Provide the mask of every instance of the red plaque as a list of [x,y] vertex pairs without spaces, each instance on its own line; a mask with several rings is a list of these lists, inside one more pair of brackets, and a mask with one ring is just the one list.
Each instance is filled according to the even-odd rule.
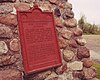
[[35,72],[43,70],[57,66],[61,65],[62,63],[60,54],[60,50],[58,44],[56,32],[54,21],[53,13],[51,12],[42,12],[38,7],[34,7],[34,9],[29,11],[23,11],[25,12],[20,11],[16,11],[18,12],[18,25],[20,37],[22,52],[23,59],[24,65],[25,73],[28,74],[32,72]]

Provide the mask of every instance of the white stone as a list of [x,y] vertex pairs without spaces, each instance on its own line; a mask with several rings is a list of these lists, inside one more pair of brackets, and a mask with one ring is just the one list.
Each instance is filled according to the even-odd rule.
[[82,70],[83,68],[83,62],[79,61],[73,61],[75,62],[68,63],[67,66],[69,68],[72,70]]
[[54,72],[53,72],[44,80],[48,80],[54,78],[59,76]]
[[12,10],[11,14],[15,14],[16,15],[17,14],[16,9],[17,8],[13,7],[13,12]]
[[91,80],[98,80],[100,79],[94,78]]
[[8,52],[8,48],[5,42],[4,41],[0,41],[0,55],[5,54]]
[[59,75],[59,78],[63,80],[73,80],[73,75],[71,71],[68,72],[61,75]]

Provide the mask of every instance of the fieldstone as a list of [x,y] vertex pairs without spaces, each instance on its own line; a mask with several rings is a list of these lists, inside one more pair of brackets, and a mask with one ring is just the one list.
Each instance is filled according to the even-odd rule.
[[89,59],[83,59],[83,63],[84,67],[89,68],[93,65],[93,61]]
[[67,69],[67,64],[63,64],[63,65],[59,67],[56,69],[56,73],[59,75],[59,74],[63,74]]
[[72,36],[72,32],[64,28],[61,30],[61,33],[62,37],[69,40]]
[[66,49],[64,50],[63,51],[63,57],[66,62],[67,60],[67,62],[72,60],[74,56],[74,52]]
[[16,62],[16,58],[13,56],[7,55],[3,55],[1,56],[0,57],[0,66],[4,66],[12,64]]
[[32,80],[43,80],[47,78],[51,73],[51,71],[49,69],[48,71],[42,72],[33,77]]
[[[62,0],[58,0],[57,2],[57,6],[58,5],[60,9],[65,9],[66,5],[64,1]],[[63,12],[63,11],[62,10],[62,12]]]
[[[18,70],[23,71],[24,71],[24,69],[22,61],[23,60],[17,60],[14,64]],[[19,58],[21,59],[21,57]],[[17,58],[16,57],[16,59],[17,59]]]
[[0,3],[7,2],[15,2],[17,0],[0,0]]
[[84,80],[91,80],[96,77],[96,70],[93,68],[83,68],[83,71],[81,73],[80,78]]
[[82,32],[82,28],[81,30],[78,26],[75,30],[74,28],[74,32],[73,30],[75,36],[82,36],[83,30]]
[[0,37],[1,39],[10,38],[14,35],[13,34],[10,28],[5,26],[6,25],[1,25],[0,28]]
[[26,3],[21,3],[13,5],[15,6],[16,10],[21,11],[26,11],[30,9],[30,5]]
[[20,0],[20,2],[24,2],[28,3],[35,2],[35,0]]
[[65,20],[70,18],[74,18],[74,14],[72,10],[68,9],[66,9],[66,10],[62,15],[63,19]]
[[50,2],[55,4],[57,1],[58,0],[49,0]]
[[42,2],[44,3],[40,3],[39,6],[42,10],[43,11],[52,12],[52,5],[48,2]]
[[64,75],[59,75],[59,79],[64,80],[73,80],[73,76],[72,71],[68,71],[68,72],[62,74]]
[[68,2],[65,2],[65,0],[59,0],[57,4],[58,4],[59,7],[66,10],[67,9],[72,9],[72,4]]
[[19,44],[19,40],[17,39],[13,39],[10,43],[10,49],[13,51],[19,51],[20,49]]
[[22,76],[20,72],[17,70],[11,69],[7,69],[9,70],[4,70],[0,71],[0,80],[22,80]]
[[17,13],[16,9],[17,8],[13,7],[13,12],[12,10],[11,14],[16,15]]
[[62,29],[63,25],[63,19],[58,17],[56,17],[55,20],[55,24],[57,27],[61,27]]
[[64,39],[61,37],[58,38],[59,47],[61,48],[65,48],[68,44],[67,45],[68,42]]
[[17,16],[15,15],[9,14],[4,15],[0,16],[0,23],[10,26],[17,26]]
[[56,77],[55,78],[47,79],[50,80],[64,80],[62,78]]
[[82,70],[83,68],[83,62],[79,61],[75,61],[67,64],[69,66],[67,67],[73,70]]
[[7,54],[8,50],[8,48],[5,42],[4,41],[0,41],[0,55],[5,54]]
[[77,26],[77,20],[75,18],[72,18],[68,19],[64,21],[64,25],[67,27],[72,27],[70,28],[75,27]]
[[55,72],[53,72],[44,80],[56,80],[54,79],[58,77],[58,76]]
[[9,4],[0,4],[0,14],[5,13],[9,13],[13,10],[13,6]]
[[77,42],[75,41],[77,40],[71,39],[69,41],[69,46],[74,47],[72,48],[77,48],[78,46]]
[[85,39],[81,38],[83,39],[76,39],[77,43],[81,46],[83,46],[87,43]]
[[72,4],[68,2],[64,4],[66,4],[66,9],[69,9],[67,8],[72,9]]
[[61,15],[59,8],[55,8],[54,13],[57,17],[60,17]]
[[77,51],[77,56],[79,59],[86,58],[90,57],[90,53],[89,49],[88,49],[85,47],[82,46],[78,48]]
[[91,79],[94,80],[100,80],[100,79],[96,78]]
[[73,74],[74,80],[78,80],[74,78],[78,78],[80,80],[79,77],[81,72],[79,71],[73,71]]

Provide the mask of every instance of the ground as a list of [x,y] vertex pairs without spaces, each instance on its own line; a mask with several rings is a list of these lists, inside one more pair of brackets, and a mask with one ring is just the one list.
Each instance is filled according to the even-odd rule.
[[91,58],[96,59],[100,61],[100,35],[83,35],[83,38],[85,38],[87,42],[86,47],[90,49],[91,54]]
[[83,38],[85,38],[87,42],[86,47],[90,49],[91,54],[91,58],[97,62],[94,64],[95,69],[96,67],[97,73],[97,78],[100,79],[100,35],[83,35]]

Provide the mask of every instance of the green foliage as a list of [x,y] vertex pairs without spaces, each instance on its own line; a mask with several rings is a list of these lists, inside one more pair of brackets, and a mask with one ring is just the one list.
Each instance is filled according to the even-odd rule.
[[100,64],[94,64],[93,66],[96,68],[97,78],[100,79]]
[[85,16],[80,16],[82,17],[78,20],[78,24],[81,29],[82,29],[84,34],[100,34],[100,25],[91,24],[87,22]]

